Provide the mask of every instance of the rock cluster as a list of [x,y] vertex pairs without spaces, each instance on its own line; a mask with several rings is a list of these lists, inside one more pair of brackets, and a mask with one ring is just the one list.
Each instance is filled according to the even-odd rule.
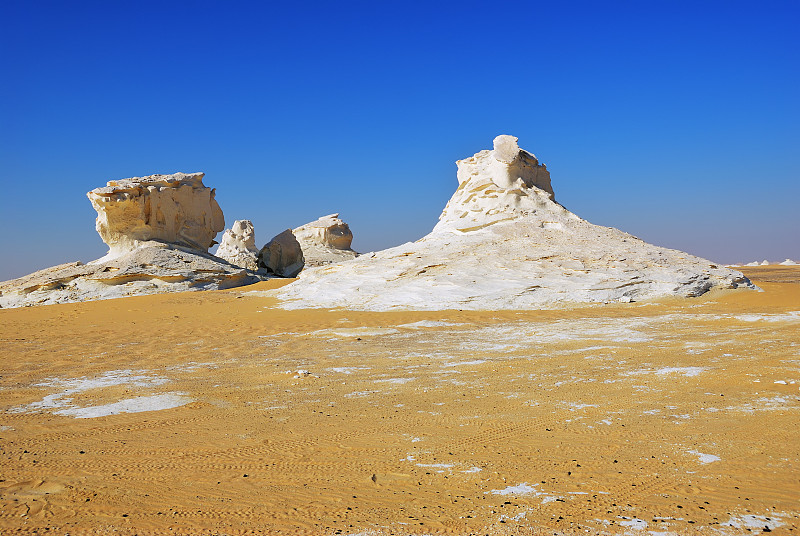
[[680,251],[654,246],[619,230],[590,224],[554,201],[549,171],[530,153],[519,148],[513,136],[500,136],[494,140],[494,148],[457,162],[459,185],[432,232],[416,242],[360,257],[350,262],[305,270],[298,281],[276,292],[286,308],[339,307],[361,310],[417,309],[422,310],[466,309],[536,309],[571,302],[628,302],[667,296],[698,296],[714,288],[754,287],[742,274]]
[[[256,272],[254,266],[240,267],[238,260],[235,265],[207,253],[217,233],[224,228],[224,216],[215,199],[214,190],[203,185],[203,173],[177,173],[170,175],[155,175],[107,182],[107,186],[90,191],[87,195],[97,212],[96,229],[109,248],[108,255],[87,264],[76,262],[48,268],[18,279],[0,283],[0,307],[12,307],[94,300],[155,293],[231,288],[256,282],[267,277]],[[242,233],[241,240],[246,249],[249,243]]]
[[323,217],[292,230],[292,232],[300,244],[304,255],[306,266],[318,266],[350,260],[358,256],[358,253],[351,249],[353,235],[348,224],[339,218],[339,213],[334,213]]

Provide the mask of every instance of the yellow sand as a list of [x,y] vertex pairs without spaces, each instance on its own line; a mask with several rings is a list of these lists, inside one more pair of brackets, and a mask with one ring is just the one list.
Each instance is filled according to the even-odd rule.
[[[234,291],[165,295],[0,311],[2,366],[0,384],[0,533],[71,534],[570,534],[669,531],[679,534],[755,534],[766,524],[777,534],[800,531],[800,268],[774,267],[747,270],[764,292],[734,291],[685,300],[591,306],[550,311],[365,313],[344,311],[282,311],[270,299]],[[176,408],[82,418],[91,414],[146,407],[147,402]],[[282,283],[259,283],[261,290]]]

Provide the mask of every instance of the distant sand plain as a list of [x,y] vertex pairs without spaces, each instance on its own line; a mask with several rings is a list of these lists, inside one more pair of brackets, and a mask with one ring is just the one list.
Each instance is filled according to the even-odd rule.
[[[693,299],[577,307],[546,311],[357,313],[348,311],[282,311],[270,299],[246,294],[252,287],[227,291],[163,295],[0,311],[2,365],[0,383],[0,533],[7,534],[652,534],[800,533],[800,266],[743,269],[765,292],[720,292]],[[261,289],[281,284],[272,280],[256,286]]]

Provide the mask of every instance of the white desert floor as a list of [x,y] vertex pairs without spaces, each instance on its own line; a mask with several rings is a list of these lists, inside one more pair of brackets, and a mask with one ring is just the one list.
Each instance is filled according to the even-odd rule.
[[[800,267],[765,267],[745,270],[764,291],[720,291],[697,298],[526,311],[369,312],[278,309],[274,300],[247,293],[252,289],[150,296],[0,311],[0,533],[5,534],[708,534],[800,534]],[[258,290],[278,284],[273,281],[255,285]]]

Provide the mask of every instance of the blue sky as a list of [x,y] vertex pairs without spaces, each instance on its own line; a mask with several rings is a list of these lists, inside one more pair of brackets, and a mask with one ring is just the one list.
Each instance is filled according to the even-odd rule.
[[799,2],[337,2],[5,2],[0,5],[0,227],[0,280],[63,262],[95,259],[107,251],[94,229],[94,212],[84,193],[110,180],[159,173],[204,171],[206,184],[215,188],[229,227],[235,219],[252,219],[260,246],[279,232],[336,211],[352,226],[357,251],[377,250],[421,237],[431,229],[456,186],[454,161],[489,147],[497,134],[513,134],[549,168],[558,201],[592,223],[617,227],[649,241],[723,262],[800,259],[800,12]]

